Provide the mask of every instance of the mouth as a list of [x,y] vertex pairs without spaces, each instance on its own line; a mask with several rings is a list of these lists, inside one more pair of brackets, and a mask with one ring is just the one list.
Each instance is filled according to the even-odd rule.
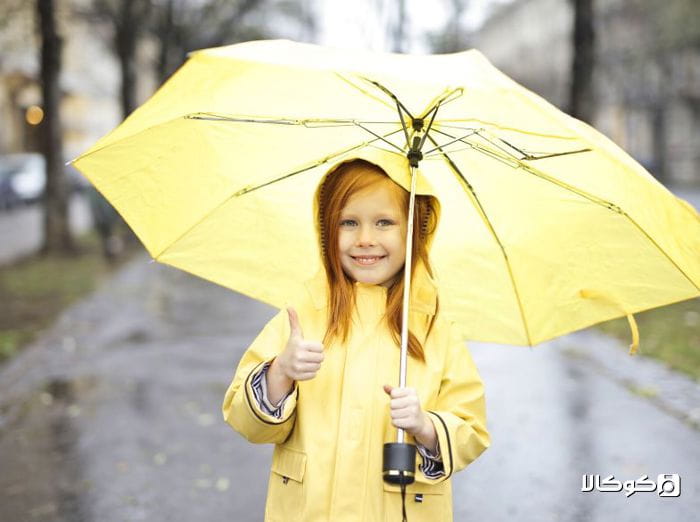
[[387,256],[351,256],[355,261],[357,263],[361,265],[366,266],[375,264]]

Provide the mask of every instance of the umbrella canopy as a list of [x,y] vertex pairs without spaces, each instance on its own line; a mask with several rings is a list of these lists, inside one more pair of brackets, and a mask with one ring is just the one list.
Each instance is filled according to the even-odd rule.
[[462,325],[465,339],[530,346],[596,323],[700,295],[700,216],[691,206],[675,197],[618,146],[588,125],[569,116],[501,73],[476,49],[448,55],[416,56],[337,50],[286,41],[260,41],[198,51],[145,104],[73,163],[125,218],[153,258],[280,308],[322,266],[313,210],[313,195],[325,172],[336,163],[357,156],[382,165],[396,182],[410,190],[412,162],[416,166],[416,194],[431,194],[440,200],[441,218],[431,250],[442,309],[449,319]]

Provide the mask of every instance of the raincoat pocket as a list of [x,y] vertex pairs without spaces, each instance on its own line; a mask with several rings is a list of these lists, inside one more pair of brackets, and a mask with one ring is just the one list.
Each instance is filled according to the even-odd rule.
[[[440,522],[451,520],[451,511],[448,504],[451,500],[451,495],[447,495],[447,482],[442,482],[434,485],[421,483],[414,483],[407,486],[405,500],[407,518],[409,522],[419,522],[423,521]],[[384,522],[400,522],[402,518],[402,507],[401,490],[399,486],[384,482]]]
[[265,520],[271,522],[290,522],[301,521],[305,504],[304,485],[303,481],[306,465],[306,453],[301,451],[276,445],[273,455],[271,470],[269,481]]

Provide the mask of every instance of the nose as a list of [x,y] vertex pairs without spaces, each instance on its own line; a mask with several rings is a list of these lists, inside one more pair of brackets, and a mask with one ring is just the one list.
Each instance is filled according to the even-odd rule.
[[363,226],[359,229],[355,244],[359,247],[372,246],[376,244],[376,240],[371,226]]

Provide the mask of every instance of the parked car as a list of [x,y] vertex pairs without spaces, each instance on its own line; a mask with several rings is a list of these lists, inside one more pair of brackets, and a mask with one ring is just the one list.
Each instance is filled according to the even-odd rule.
[[84,193],[92,186],[88,179],[81,174],[72,164],[66,165],[64,170],[67,177],[68,181],[69,190],[73,193]]
[[21,204],[30,204],[39,201],[44,193],[46,182],[46,174],[45,161],[43,155],[36,153],[19,153],[0,156],[0,209],[10,209]]

